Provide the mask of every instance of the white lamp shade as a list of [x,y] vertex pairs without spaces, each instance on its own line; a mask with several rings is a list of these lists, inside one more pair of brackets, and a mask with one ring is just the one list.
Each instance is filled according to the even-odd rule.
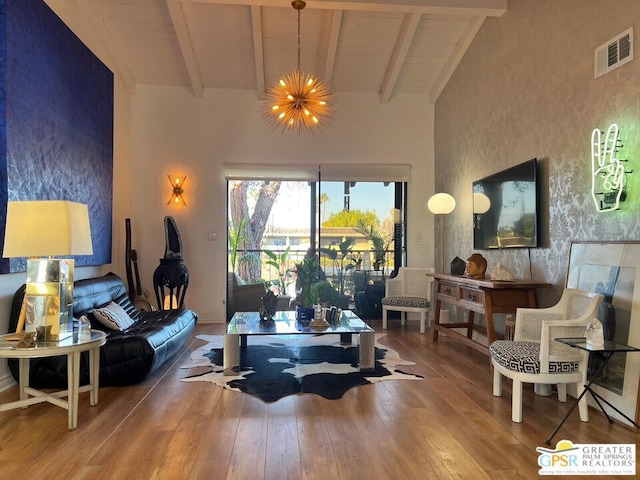
[[448,214],[452,212],[455,208],[456,204],[454,197],[447,193],[437,193],[431,197],[428,201],[427,206],[430,212],[434,214]]
[[486,213],[489,209],[491,204],[489,197],[483,193],[475,192],[473,195],[473,208],[474,214],[482,214]]
[[3,258],[84,255],[89,255],[93,254],[88,211],[87,205],[68,201],[8,201]]

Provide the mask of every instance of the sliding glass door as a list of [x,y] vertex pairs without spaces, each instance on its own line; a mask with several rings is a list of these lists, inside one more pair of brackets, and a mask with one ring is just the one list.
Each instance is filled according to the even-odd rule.
[[343,179],[334,172],[325,181],[320,170],[313,179],[304,178],[310,173],[290,175],[276,172],[257,178],[242,174],[228,175],[228,249],[229,271],[241,283],[263,283],[280,297],[295,297],[295,264],[303,259],[305,255],[317,255],[322,269],[321,276],[340,297],[343,304],[353,308],[356,291],[363,282],[383,282],[404,260],[404,235],[402,227],[405,207],[406,182]]

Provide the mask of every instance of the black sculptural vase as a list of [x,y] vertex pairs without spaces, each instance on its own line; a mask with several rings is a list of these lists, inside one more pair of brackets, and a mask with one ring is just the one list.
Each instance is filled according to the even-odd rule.
[[[159,265],[154,272],[153,277],[153,282],[159,310],[167,309],[184,308],[184,300],[189,281],[189,272],[182,258],[162,258]],[[169,298],[168,303],[165,309],[165,298]]]
[[159,310],[167,309],[180,308],[184,308],[184,299],[189,281],[189,272],[182,258],[182,247],[180,234],[174,219],[167,215],[164,220],[165,232],[165,254],[164,258],[160,259],[160,264],[154,272],[153,277],[154,288]]

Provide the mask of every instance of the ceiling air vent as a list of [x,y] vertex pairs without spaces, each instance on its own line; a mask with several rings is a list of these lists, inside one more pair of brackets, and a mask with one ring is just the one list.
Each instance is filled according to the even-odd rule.
[[597,78],[630,61],[633,60],[633,26],[629,29],[598,47],[595,51],[595,69],[594,78]]

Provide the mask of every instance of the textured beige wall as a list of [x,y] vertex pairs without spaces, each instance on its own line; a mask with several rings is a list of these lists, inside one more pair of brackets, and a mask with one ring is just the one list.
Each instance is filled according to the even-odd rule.
[[[488,273],[499,262],[511,270],[516,277],[549,281],[555,288],[542,294],[540,303],[548,304],[556,299],[565,282],[571,240],[640,240],[640,170],[640,52],[636,51],[635,60],[598,79],[593,78],[595,48],[632,26],[636,42],[640,33],[640,3],[636,0],[511,0],[506,15],[485,22],[436,104],[435,113],[435,147],[436,191],[449,191],[457,200],[456,210],[445,219],[445,257],[448,261],[457,255],[465,259],[473,252],[472,227],[472,181],[537,156],[541,166],[541,197],[543,248],[502,251],[480,251],[489,261]],[[620,155],[636,173],[629,177],[628,198],[619,212],[596,213],[590,193],[591,182],[590,139],[593,128],[607,129],[611,122],[619,123],[624,147]]]

